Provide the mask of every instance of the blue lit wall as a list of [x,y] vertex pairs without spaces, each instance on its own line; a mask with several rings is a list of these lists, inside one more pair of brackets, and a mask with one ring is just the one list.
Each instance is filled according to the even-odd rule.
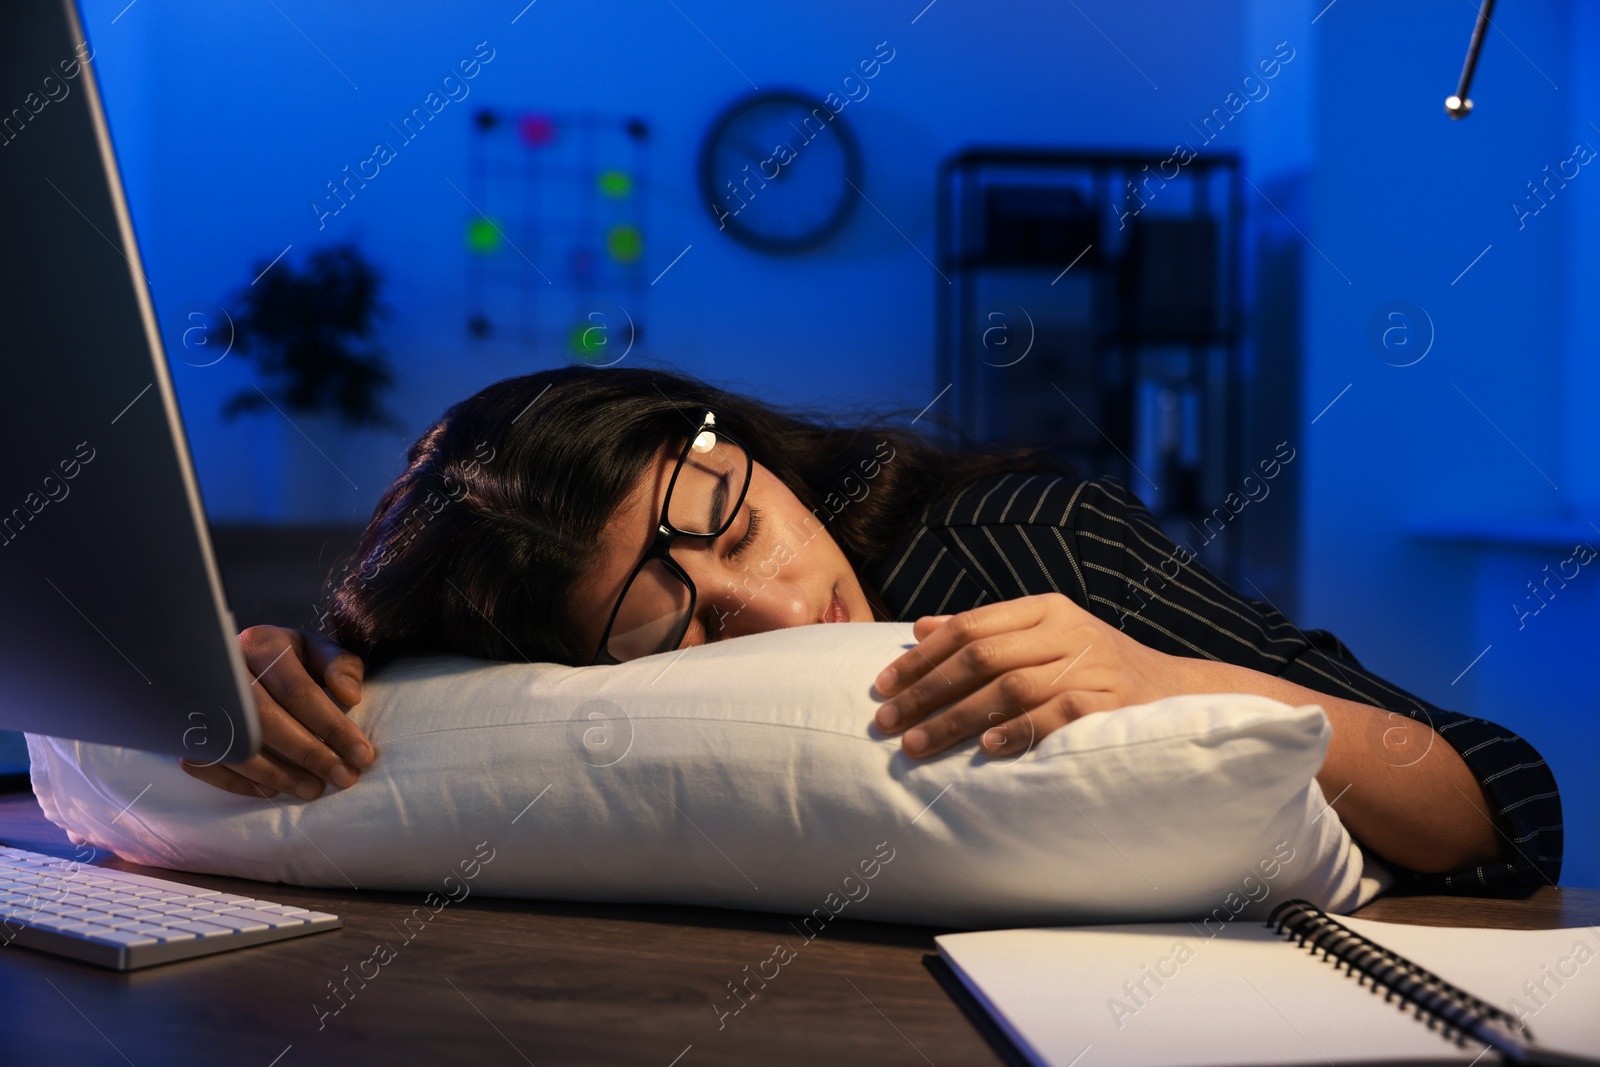
[[[1593,414],[1600,360],[1596,342],[1597,235],[1600,231],[1600,156],[1585,166],[1572,159],[1576,146],[1600,150],[1600,92],[1596,80],[1600,25],[1592,4],[1502,3],[1483,51],[1472,116],[1457,124],[1442,117],[1441,102],[1458,77],[1468,28],[1455,4],[1384,5],[1341,2],[1318,21],[1322,50],[1315,104],[1316,153],[1308,277],[1307,366],[1301,409],[1317,422],[1306,427],[1306,505],[1302,518],[1301,615],[1343,636],[1367,666],[1448,708],[1470,711],[1515,729],[1535,743],[1554,769],[1564,797],[1569,883],[1600,885],[1600,794],[1597,790],[1600,568],[1571,560],[1579,542],[1600,549],[1600,443]],[[1433,347],[1420,362],[1399,367],[1420,353],[1377,355],[1367,333],[1374,313],[1395,300],[1410,301],[1433,321]]]
[[[1036,4],[752,5],[721,2],[398,5],[213,5],[91,0],[88,24],[158,311],[224,299],[286,245],[290,263],[323,243],[357,239],[387,275],[393,314],[383,335],[401,381],[393,402],[408,432],[344,434],[325,421],[259,417],[224,424],[217,408],[251,378],[236,358],[205,368],[173,366],[207,506],[214,519],[270,522],[362,520],[412,436],[451,401],[536,364],[510,346],[467,344],[462,238],[469,118],[478,105],[639,112],[654,126],[650,275],[689,249],[651,291],[650,353],[685,370],[783,402],[922,408],[942,389],[933,372],[934,169],[941,158],[971,143],[1168,150],[1283,41],[1296,56],[1211,147],[1243,152],[1254,185],[1305,178],[1304,208],[1250,194],[1251,223],[1302,234],[1305,309],[1302,411],[1300,625],[1333,629],[1374,670],[1444,706],[1486,715],[1526,734],[1555,765],[1567,801],[1568,883],[1600,885],[1600,793],[1590,784],[1597,753],[1595,623],[1600,617],[1600,582],[1587,566],[1520,627],[1511,607],[1545,566],[1558,567],[1600,509],[1600,467],[1587,421],[1598,378],[1594,315],[1597,176],[1586,166],[1536,215],[1518,220],[1509,205],[1581,140],[1600,145],[1600,97],[1580,58],[1600,52],[1597,18],[1580,3],[1507,0],[1485,49],[1473,116],[1459,124],[1442,115],[1471,29],[1472,6],[1435,0],[1397,7],[1374,0]],[[693,158],[712,115],[754,84],[828,91],[882,40],[896,55],[847,113],[864,145],[868,198],[841,235],[816,252],[792,260],[756,255],[721,236],[693,190]],[[450,105],[323,229],[310,203],[482,41],[495,51],[462,103]],[[1372,313],[1398,299],[1426,310],[1436,341],[1423,361],[1401,368],[1368,343]]]
[[[650,292],[651,353],[688,371],[792,400],[924,406],[943,385],[933,383],[934,167],[949,152],[974,142],[1168,147],[1248,73],[1244,5],[1159,4],[1155,37],[1150,12],[1105,5],[1079,12],[1043,4],[982,11],[942,0],[925,12],[836,3],[751,7],[733,4],[535,4],[512,23],[522,4],[454,4],[446,14],[415,7],[252,5],[242,9],[136,3],[111,24],[124,2],[92,3],[90,25],[158,307],[222,299],[252,277],[251,265],[292,244],[291,261],[322,242],[357,238],[388,275],[394,314],[386,338],[403,381],[395,403],[414,435],[447,404],[491,380],[532,368],[522,352],[466,345],[462,230],[472,211],[450,184],[466,187],[470,111],[481,105],[638,112],[654,125],[651,275],[694,246]],[[693,187],[694,154],[713,116],[752,85],[830,90],[883,40],[896,55],[845,114],[864,144],[866,204],[837,239],[810,255],[780,259],[748,252],[720,234]],[[282,420],[260,418],[226,427],[213,416],[224,397],[249,383],[245,367],[231,358],[211,368],[174,367],[209,508],[217,518],[364,518],[404,443],[381,435],[325,443],[330,428],[304,428],[360,488],[354,490]],[[495,51],[462,103],[450,105],[320,232],[311,203],[390,131],[481,40]],[[1310,87],[1310,63],[1286,68],[1264,109]]]

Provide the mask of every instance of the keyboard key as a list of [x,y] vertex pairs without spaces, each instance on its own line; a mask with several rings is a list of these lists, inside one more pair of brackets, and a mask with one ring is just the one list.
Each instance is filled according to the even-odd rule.
[[120,946],[131,947],[139,945],[157,944],[157,939],[145,934],[138,934],[123,930],[114,929],[99,933],[86,933],[81,935],[91,940]]
[[229,928],[199,921],[188,921],[169,924],[169,929],[191,932],[202,938],[214,937],[231,934],[236,932]]
[[[215,924],[237,932],[257,932],[269,929],[273,924],[268,922],[255,919],[242,918],[246,913],[242,911],[217,915],[210,919],[204,920],[204,924]],[[186,926],[191,924],[177,924],[181,926]]]
[[136,873],[117,870],[113,876],[118,882],[138,886],[149,887],[164,891],[168,891],[178,888],[182,888],[182,884],[169,880],[154,878]]
[[154,933],[150,936],[155,936],[163,943],[198,940],[197,936],[187,931],[178,930],[171,928],[159,928],[159,933]]
[[179,930],[165,926],[153,924],[146,924],[140,926],[124,928],[134,933],[143,934],[154,937],[163,942],[185,940],[196,940],[196,935],[189,931]]
[[164,918],[162,913],[145,909],[139,909],[127,914],[128,918],[136,919],[143,922],[158,921]]
[[260,923],[276,928],[302,925],[306,920],[301,916],[276,914],[247,909],[243,909],[237,912],[229,913],[225,916],[229,921]]
[[171,915],[176,913],[190,910],[184,902],[163,902],[156,904],[147,906],[146,910],[165,915]]
[[152,925],[145,927],[134,927],[122,928],[117,932],[151,937],[160,942],[167,943],[186,940],[191,941],[197,940],[197,935],[187,931],[180,931],[165,927]]

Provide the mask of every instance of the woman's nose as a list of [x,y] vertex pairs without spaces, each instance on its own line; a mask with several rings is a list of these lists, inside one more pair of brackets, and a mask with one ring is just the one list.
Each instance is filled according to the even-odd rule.
[[696,577],[696,588],[713,606],[720,636],[727,638],[805,624],[814,621],[802,587],[781,574],[771,579],[764,579],[748,571],[729,573],[720,571],[703,583]]

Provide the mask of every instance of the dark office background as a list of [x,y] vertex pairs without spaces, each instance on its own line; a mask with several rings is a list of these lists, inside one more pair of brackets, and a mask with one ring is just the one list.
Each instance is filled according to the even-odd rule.
[[[514,220],[497,239],[478,212],[505,219],[506,188],[486,177],[485,108],[524,143],[636,117],[647,131],[626,171],[641,240],[631,282],[596,296],[612,358],[636,317],[635,362],[657,361],[783,403],[958,412],[960,368],[941,364],[940,315],[960,279],[939,256],[939,168],[972,148],[1166,157],[1181,143],[1238,162],[1235,230],[1218,261],[1238,326],[1217,351],[1234,373],[1207,382],[1221,397],[1190,503],[1209,513],[1286,440],[1295,457],[1207,548],[1243,590],[1343,639],[1367,667],[1439,705],[1488,716],[1528,736],[1553,765],[1566,802],[1567,884],[1600,885],[1599,700],[1600,564],[1561,567],[1581,541],[1600,549],[1600,432],[1591,414],[1600,381],[1600,170],[1588,163],[1600,142],[1600,12],[1581,0],[1504,0],[1496,11],[1465,122],[1445,116],[1476,11],[1471,1],[1390,5],[1371,0],[1020,3],[734,4],[718,0],[350,5],[89,0],[88,31],[202,488],[241,621],[305,622],[316,580],[399,468],[405,445],[448,405],[496,379],[573,360],[573,347],[523,337],[507,312],[532,289],[546,330],[572,319],[571,260],[548,241],[524,261]],[[186,329],[236,311],[259,269],[301,270],[316,250],[353,242],[382,273],[395,428],[348,430],[331,415],[261,411],[228,422],[222,405],[259,378],[238,352],[213,363]],[[699,146],[719,113],[756,89],[851,94],[841,114],[861,145],[860,201],[839,233],[802,254],[765,254],[720,232],[695,178]],[[408,143],[394,130],[462,59],[493,54]],[[326,182],[341,183],[384,140],[396,153],[334,214]],[[1177,500],[1166,461],[1126,478],[1141,497]],[[1066,290],[1024,281],[1002,305],[1023,309]],[[1172,185],[1139,213],[1152,220],[1191,210]],[[984,375],[1037,373],[1049,340],[1012,369],[988,359]],[[1148,425],[1124,428],[1132,462],[1153,456]],[[1123,397],[1138,415],[1178,395],[1133,391]],[[886,50],[894,56],[869,80],[843,81]],[[548,171],[537,182],[551,212],[564,196]]]

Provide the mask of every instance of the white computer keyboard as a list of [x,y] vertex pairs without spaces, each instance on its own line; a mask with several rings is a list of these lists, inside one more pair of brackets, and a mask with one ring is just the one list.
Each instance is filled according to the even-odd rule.
[[0,946],[21,945],[123,971],[336,928],[344,924],[338,916],[88,864],[0,845]]

